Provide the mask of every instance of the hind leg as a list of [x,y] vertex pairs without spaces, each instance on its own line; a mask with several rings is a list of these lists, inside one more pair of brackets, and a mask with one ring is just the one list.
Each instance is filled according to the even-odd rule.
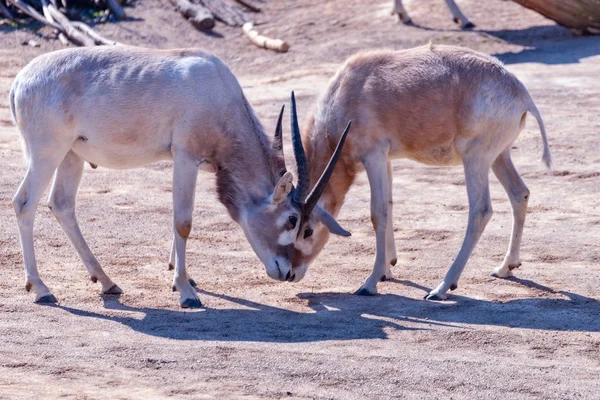
[[34,248],[33,237],[34,220],[39,201],[50,181],[55,170],[62,160],[66,152],[58,155],[54,154],[42,157],[32,151],[30,155],[29,167],[23,180],[12,201],[18,223],[20,243],[22,248],[26,280],[25,287],[28,292],[33,288],[35,295],[35,301],[41,303],[55,303],[57,300],[40,278],[37,266]]
[[102,292],[106,294],[118,294],[122,293],[121,289],[107,276],[94,256],[81,233],[75,214],[76,195],[82,175],[84,164],[84,160],[71,151],[69,151],[57,169],[49,199],[49,207],[57,219],[59,223],[83,262],[93,282],[99,281],[102,286]]
[[520,247],[525,219],[529,195],[530,193],[511,160],[510,154],[510,150],[506,150],[494,161],[492,168],[494,173],[506,191],[510,201],[513,215],[513,219],[512,232],[509,247],[503,263],[498,267],[494,269],[491,275],[495,277],[504,278],[512,276],[512,270],[520,266]]
[[429,300],[442,300],[447,298],[447,291],[457,289],[458,281],[470,256],[492,215],[492,209],[489,188],[489,181],[488,176],[490,167],[488,162],[477,159],[478,153],[475,149],[471,154],[467,154],[463,160],[465,172],[465,179],[469,202],[469,217],[466,234],[461,248],[456,258],[452,264],[441,284],[426,297]]
[[395,266],[397,262],[397,255],[394,237],[393,219],[392,215],[393,207],[393,203],[392,188],[393,180],[391,162],[387,161],[388,187],[388,208],[386,232],[386,270],[384,279],[387,280],[394,278],[391,270],[391,266]]

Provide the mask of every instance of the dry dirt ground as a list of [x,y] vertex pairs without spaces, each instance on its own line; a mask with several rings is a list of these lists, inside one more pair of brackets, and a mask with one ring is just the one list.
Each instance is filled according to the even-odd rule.
[[[458,288],[446,302],[426,302],[421,298],[440,281],[460,246],[467,221],[466,196],[461,168],[430,168],[408,161],[394,162],[395,225],[400,261],[394,269],[396,280],[379,284],[381,295],[369,299],[350,295],[370,272],[374,256],[374,235],[370,224],[368,184],[363,174],[351,191],[339,218],[354,235],[350,238],[333,238],[302,283],[288,285],[269,280],[238,226],[229,219],[223,206],[216,200],[213,177],[205,172],[198,183],[194,230],[188,246],[188,263],[207,309],[185,312],[178,307],[178,295],[170,291],[171,273],[167,271],[171,231],[171,164],[166,162],[131,171],[86,170],[78,198],[78,217],[87,240],[109,275],[126,291],[120,298],[100,295],[47,207],[39,207],[35,236],[41,275],[59,299],[58,307],[38,306],[24,289],[23,269],[11,199],[25,171],[15,130],[10,121],[7,96],[16,72],[37,54],[60,48],[59,42],[45,39],[46,30],[0,28],[0,398],[189,398],[308,398],[363,399],[412,398],[592,399],[600,397],[600,191],[599,114],[600,38],[574,38],[569,31],[509,1],[459,1],[478,28],[466,33],[457,30],[441,0],[415,0],[406,4],[417,26],[398,25],[389,15],[389,0],[288,0],[264,2],[263,31],[290,41],[292,51],[282,56],[250,46],[237,29],[219,27],[211,37],[196,31],[163,1],[141,0],[128,10],[131,20],[98,28],[107,36],[131,44],[159,47],[201,46],[218,53],[233,70],[270,133],[279,107],[295,89],[303,116],[340,62],[359,49],[379,47],[405,48],[429,42],[461,44],[497,55],[528,86],[546,121],[555,162],[554,173],[547,172],[540,162],[541,148],[538,127],[531,122],[514,146],[514,160],[532,192],[522,251],[523,265],[512,280],[491,279],[487,274],[504,258],[511,222],[509,203],[497,180],[491,179],[495,214],[465,271]],[[41,42],[40,49],[20,45],[22,41],[35,38]]]

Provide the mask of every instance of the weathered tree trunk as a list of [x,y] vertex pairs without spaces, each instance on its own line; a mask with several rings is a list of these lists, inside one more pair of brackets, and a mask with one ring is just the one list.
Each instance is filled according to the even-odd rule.
[[126,18],[126,15],[123,9],[119,3],[115,0],[105,0],[106,3],[114,16],[117,20],[121,20]]
[[203,5],[210,10],[211,13],[214,14],[215,18],[230,26],[242,26],[248,20],[241,8],[234,5],[226,0],[190,0],[195,4],[199,4]]
[[211,30],[215,25],[215,21],[213,15],[207,8],[202,5],[190,3],[188,0],[170,0],[170,1],[182,15],[188,19],[197,29],[204,30]]
[[70,40],[78,44],[85,46],[95,46],[95,41],[91,38],[75,28],[71,23],[69,19],[51,4],[48,7],[48,11],[55,22],[61,25],[62,29],[61,30]]
[[600,0],[512,0],[523,6],[533,10],[555,21],[559,24],[571,29],[580,34],[600,34]]
[[3,0],[0,0],[0,13],[10,20],[13,20],[14,18],[12,14],[7,7],[7,6],[4,5]]

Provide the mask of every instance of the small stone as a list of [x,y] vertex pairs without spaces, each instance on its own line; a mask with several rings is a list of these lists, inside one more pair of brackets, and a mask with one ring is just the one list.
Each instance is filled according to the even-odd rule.
[[32,47],[40,47],[40,43],[36,41],[31,39],[32,40],[24,41],[20,44],[24,45],[28,45]]

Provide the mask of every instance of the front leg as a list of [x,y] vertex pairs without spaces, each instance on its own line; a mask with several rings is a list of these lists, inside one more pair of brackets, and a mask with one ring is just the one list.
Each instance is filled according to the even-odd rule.
[[403,23],[408,25],[412,24],[412,21],[408,14],[404,8],[402,2],[402,0],[394,0],[393,8],[391,13],[392,15],[396,15],[398,16],[398,20]]
[[192,217],[198,169],[197,163],[190,155],[183,153],[175,153],[174,158],[173,195],[174,217],[174,257],[175,267],[173,283],[173,290],[180,291],[180,306],[186,308],[200,308],[202,305],[188,277],[185,265],[185,259],[186,243],[192,228]]
[[387,263],[386,260],[386,235],[388,220],[388,214],[390,183],[388,177],[387,161],[388,151],[387,147],[384,149],[380,149],[367,154],[362,161],[368,176],[371,192],[371,218],[376,234],[376,258],[372,273],[361,287],[355,294],[360,295],[373,295],[377,294],[377,283],[386,276]]
[[460,9],[457,5],[454,0],[446,0],[446,4],[451,12],[455,23],[460,24],[461,29],[470,29],[476,27]]

